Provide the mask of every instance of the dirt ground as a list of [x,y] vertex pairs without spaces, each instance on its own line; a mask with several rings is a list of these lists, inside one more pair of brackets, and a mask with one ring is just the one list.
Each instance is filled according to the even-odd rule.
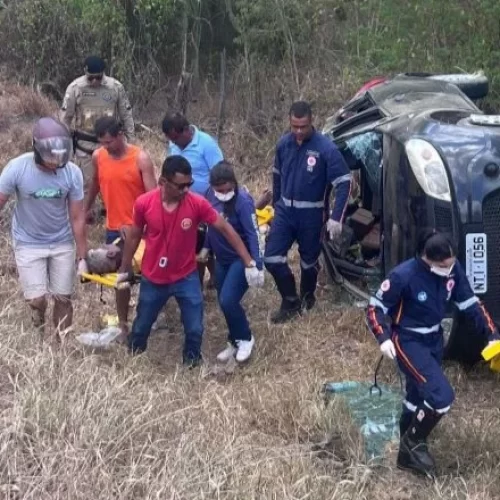
[[[44,500],[63,499],[225,499],[312,499],[370,499],[427,500],[431,498],[483,500],[500,498],[500,386],[498,377],[482,365],[467,374],[455,363],[445,367],[457,395],[456,404],[434,433],[430,444],[438,463],[440,476],[434,484],[395,469],[397,443],[388,444],[386,461],[378,467],[365,462],[359,435],[341,404],[325,408],[320,390],[326,381],[371,380],[378,357],[377,345],[365,329],[362,311],[350,306],[348,298],[321,275],[317,307],[309,314],[283,327],[269,324],[269,315],[278,305],[278,295],[268,274],[265,289],[246,294],[245,302],[256,341],[254,356],[245,366],[216,367],[215,356],[224,346],[227,331],[213,292],[206,292],[204,350],[206,365],[190,371],[181,366],[182,331],[175,302],[168,304],[161,329],[152,333],[147,354],[131,359],[122,346],[96,351],[83,347],[75,339],[76,334],[94,329],[103,314],[113,312],[113,294],[106,289],[101,303],[97,284],[77,285],[74,332],[67,334],[59,350],[41,343],[29,324],[29,311],[23,303],[12,262],[7,213],[2,226],[0,306],[0,498]],[[29,149],[29,128],[35,115],[52,111],[54,105],[22,88],[3,86],[0,92],[0,162]],[[259,150],[260,174],[243,177],[255,194],[266,185],[272,138],[265,145],[235,126],[222,144],[232,158],[238,158],[234,145],[249,144],[246,154]],[[146,132],[139,139],[160,166],[164,144]],[[398,384],[391,366],[384,365],[384,379]],[[93,227],[90,239],[96,244],[103,235],[103,227]]]

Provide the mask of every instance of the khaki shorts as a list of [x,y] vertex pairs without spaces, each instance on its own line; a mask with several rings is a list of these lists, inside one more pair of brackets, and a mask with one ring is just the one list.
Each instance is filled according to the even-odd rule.
[[73,294],[75,285],[76,267],[75,263],[76,249],[73,243],[52,244],[44,248],[34,248],[30,246],[18,244],[14,246],[14,253],[18,271],[20,283],[25,299],[30,300],[43,296],[49,293],[53,295],[64,295],[69,296]]

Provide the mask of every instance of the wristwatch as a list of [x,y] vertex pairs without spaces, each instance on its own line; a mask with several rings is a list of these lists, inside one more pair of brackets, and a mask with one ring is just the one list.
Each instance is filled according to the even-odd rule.
[[257,266],[256,261],[252,259],[246,267],[249,268],[253,268]]

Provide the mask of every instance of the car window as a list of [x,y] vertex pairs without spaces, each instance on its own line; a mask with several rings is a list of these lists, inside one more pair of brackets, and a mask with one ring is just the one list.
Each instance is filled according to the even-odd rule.
[[382,149],[383,137],[380,132],[370,131],[349,138],[343,143],[342,153],[346,158],[350,158],[351,166],[354,159],[356,167],[361,169],[365,172],[367,182],[372,190],[376,190],[378,185],[382,164]]

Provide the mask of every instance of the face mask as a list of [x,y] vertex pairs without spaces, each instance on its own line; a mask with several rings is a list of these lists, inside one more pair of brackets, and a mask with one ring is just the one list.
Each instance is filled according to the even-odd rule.
[[224,194],[214,191],[215,196],[219,201],[223,202],[227,202],[231,200],[234,196],[235,195],[235,191],[233,190],[229,192]]
[[453,269],[454,265],[453,265],[449,267],[451,268],[440,268],[435,266],[431,266],[430,271],[439,276],[447,278],[448,277],[449,277]]

